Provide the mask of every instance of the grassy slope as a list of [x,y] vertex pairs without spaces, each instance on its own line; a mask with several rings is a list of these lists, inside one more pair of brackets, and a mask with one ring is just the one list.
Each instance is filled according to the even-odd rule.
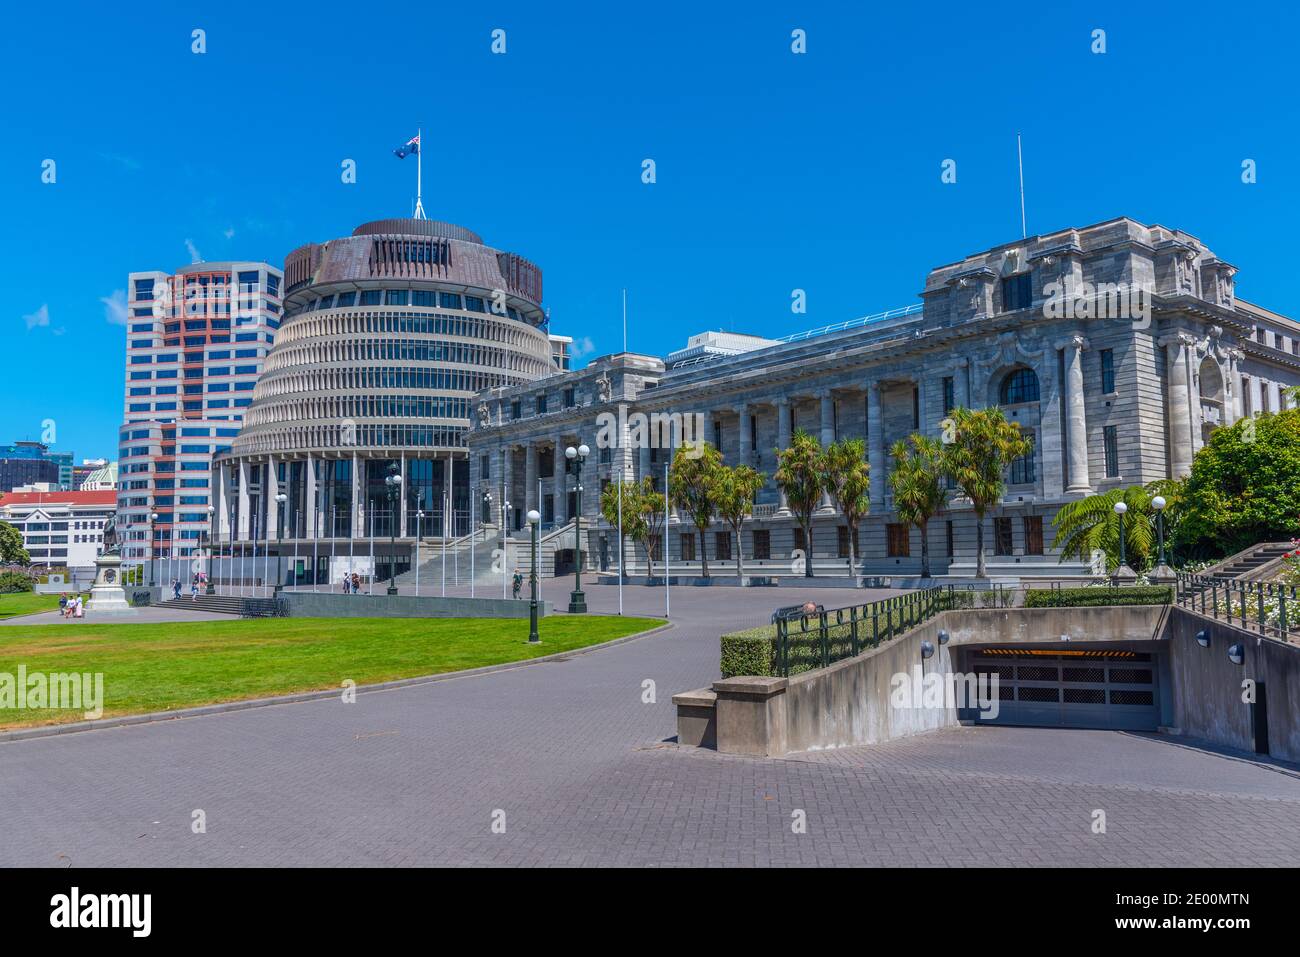
[[[0,629],[0,673],[15,674],[20,663],[33,672],[104,672],[104,716],[139,713],[340,686],[348,678],[360,685],[521,660],[584,647],[653,628],[661,622],[653,619],[590,616],[546,618],[540,623],[541,645],[527,644],[528,620],[470,619],[266,619],[154,624],[8,626]],[[81,711],[0,710],[0,727],[83,720]]]
[[21,615],[54,610],[58,608],[58,595],[44,595],[29,592],[23,593],[0,594],[0,619]]

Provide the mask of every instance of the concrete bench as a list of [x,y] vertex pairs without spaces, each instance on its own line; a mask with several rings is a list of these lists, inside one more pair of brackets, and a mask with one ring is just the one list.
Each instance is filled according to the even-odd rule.
[[717,694],[710,688],[701,688],[673,695],[672,702],[677,709],[678,744],[707,748],[716,748],[716,706]]

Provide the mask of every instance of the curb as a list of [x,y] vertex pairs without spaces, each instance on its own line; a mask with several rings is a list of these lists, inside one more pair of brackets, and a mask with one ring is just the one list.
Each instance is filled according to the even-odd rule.
[[[299,703],[337,697],[342,687],[270,697],[241,700],[190,708],[122,716],[100,720],[90,720],[0,732],[0,744],[30,739],[108,729],[187,718],[217,715],[259,708]],[[518,669],[610,648],[652,636],[672,629],[675,625],[670,621],[649,630],[594,645],[529,659],[469,669],[356,686],[357,694],[379,692]]]

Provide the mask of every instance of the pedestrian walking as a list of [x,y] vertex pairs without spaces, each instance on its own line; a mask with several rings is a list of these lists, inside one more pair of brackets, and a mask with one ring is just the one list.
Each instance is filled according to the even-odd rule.
[[512,586],[513,597],[519,600],[523,581],[523,577],[520,569],[516,568],[513,575]]

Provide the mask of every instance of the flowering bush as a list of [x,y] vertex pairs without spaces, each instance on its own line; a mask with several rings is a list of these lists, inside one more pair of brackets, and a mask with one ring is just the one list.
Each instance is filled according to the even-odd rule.
[[1300,540],[1292,539],[1292,550],[1283,556],[1283,565],[1281,578],[1284,583],[1290,585],[1300,585]]

